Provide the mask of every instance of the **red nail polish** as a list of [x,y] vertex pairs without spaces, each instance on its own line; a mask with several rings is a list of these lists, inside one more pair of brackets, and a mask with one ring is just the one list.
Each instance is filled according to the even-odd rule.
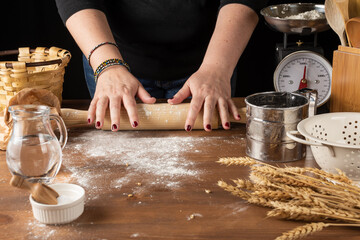
[[192,129],[190,125],[187,125],[186,131],[188,131],[188,132],[192,130],[190,129]]
[[134,128],[138,126],[138,124],[136,120],[135,122],[134,120],[133,125]]
[[99,126],[101,125],[99,121],[97,121],[96,124],[97,127],[101,127]]
[[117,130],[118,128],[116,124],[113,124],[112,126],[112,130]]
[[211,126],[212,125],[208,124],[206,125],[206,129],[211,130]]
[[91,122],[91,119],[89,117],[88,119],[88,124],[92,123]]
[[240,119],[241,119],[241,117],[238,113],[237,117]]
[[228,122],[226,122],[225,125],[226,127],[230,127],[230,123]]

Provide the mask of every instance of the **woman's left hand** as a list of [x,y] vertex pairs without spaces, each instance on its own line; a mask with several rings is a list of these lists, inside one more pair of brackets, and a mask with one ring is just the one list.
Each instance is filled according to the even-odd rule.
[[193,127],[197,117],[202,108],[204,108],[203,123],[204,129],[210,132],[212,128],[211,124],[214,111],[216,111],[216,106],[224,129],[230,129],[229,113],[231,113],[236,120],[241,120],[237,108],[231,98],[231,92],[230,77],[220,75],[215,71],[208,69],[201,68],[196,72],[186,81],[184,85],[174,97],[168,100],[168,103],[173,104],[178,104],[190,96],[192,96],[190,106],[185,124],[185,130],[190,131]]

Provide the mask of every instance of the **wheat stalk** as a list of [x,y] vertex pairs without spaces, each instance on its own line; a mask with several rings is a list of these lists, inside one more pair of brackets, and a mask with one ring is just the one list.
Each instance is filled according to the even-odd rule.
[[276,238],[275,240],[294,240],[301,239],[309,235],[322,230],[326,227],[333,226],[345,226],[356,227],[360,227],[360,224],[339,224],[331,223],[315,222],[317,223],[312,223],[297,227],[287,232],[282,234],[281,236]]
[[259,162],[251,158],[247,157],[241,157],[239,158],[220,158],[217,162],[221,164],[227,165],[228,166],[233,165],[250,166],[257,164],[259,164]]
[[282,234],[281,236],[276,238],[275,240],[292,240],[301,239],[315,232],[321,231],[324,227],[328,227],[330,225],[322,222],[317,222],[319,223],[314,223],[306,224],[306,225],[295,228],[292,230]]
[[284,211],[280,209],[274,209],[272,210],[267,212],[267,216],[270,217],[278,217],[284,219],[301,221],[305,221],[312,222],[316,221],[321,222],[326,221],[327,219],[326,217],[310,215],[305,215],[297,213],[291,213]]

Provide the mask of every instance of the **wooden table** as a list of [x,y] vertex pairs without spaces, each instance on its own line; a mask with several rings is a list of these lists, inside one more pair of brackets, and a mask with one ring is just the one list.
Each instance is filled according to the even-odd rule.
[[[73,129],[69,131],[69,141],[63,152],[63,165],[54,182],[70,182],[84,186],[87,195],[84,213],[74,222],[64,225],[46,225],[39,223],[33,218],[28,194],[8,185],[11,175],[6,165],[5,152],[0,152],[0,239],[249,239],[274,239],[282,233],[305,223],[302,222],[286,221],[273,218],[266,218],[266,213],[269,209],[249,204],[216,186],[219,179],[229,182],[237,178],[247,178],[248,172],[247,167],[226,167],[215,162],[221,157],[245,156],[245,125],[233,123],[231,131],[215,130],[209,133],[199,130],[188,132],[182,131],[133,131],[112,133],[91,129]],[[305,239],[329,240],[334,239],[360,239],[360,233],[357,229],[338,227],[331,227]],[[64,101],[65,107],[86,108],[88,102]],[[313,160],[303,160],[287,164],[293,166],[316,166]],[[119,151],[110,150],[119,144]],[[99,149],[104,149],[103,155]],[[211,190],[211,194],[204,191]]]

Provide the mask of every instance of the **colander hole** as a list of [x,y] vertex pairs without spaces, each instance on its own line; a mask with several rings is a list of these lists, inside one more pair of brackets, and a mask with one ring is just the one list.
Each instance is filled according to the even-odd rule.
[[351,138],[351,135],[348,135],[349,138]]
[[358,139],[354,138],[353,140],[356,141]]
[[320,135],[322,135],[322,132],[320,132]]
[[353,124],[351,123],[353,122],[349,122],[349,125]]
[[351,144],[351,142],[349,141],[346,143]]
[[327,136],[327,133],[325,133],[325,136]]
[[346,140],[346,137],[344,137],[344,140]]
[[347,128],[347,126],[344,126],[344,128]]
[[354,132],[354,135],[357,135],[357,132]]
[[358,128],[358,126],[355,126],[355,128]]
[[344,134],[345,134],[345,131],[341,132]]
[[317,128],[317,125],[315,125],[315,128]]
[[358,121],[355,121],[355,123],[358,123]]

